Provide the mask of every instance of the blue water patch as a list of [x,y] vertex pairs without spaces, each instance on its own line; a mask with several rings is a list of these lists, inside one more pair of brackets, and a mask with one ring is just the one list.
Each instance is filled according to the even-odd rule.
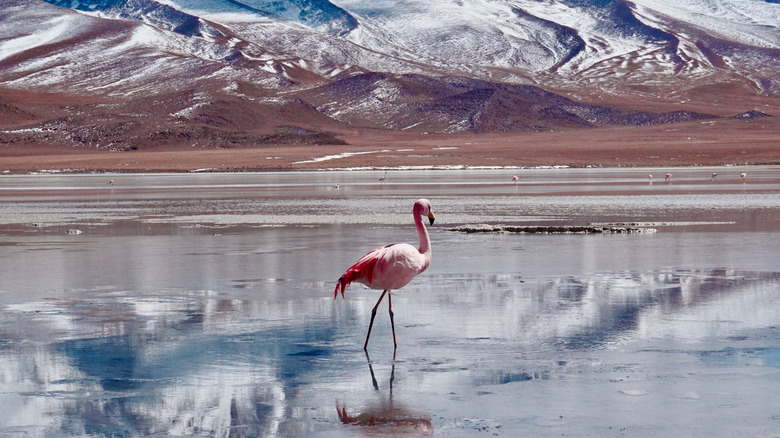
[[766,366],[770,366],[780,368],[780,348],[770,348],[762,351],[759,356],[763,359],[763,364]]
[[751,365],[775,367],[780,368],[780,348],[727,348],[722,350],[704,351],[697,353],[701,361],[708,365],[715,366],[739,366],[747,364]]

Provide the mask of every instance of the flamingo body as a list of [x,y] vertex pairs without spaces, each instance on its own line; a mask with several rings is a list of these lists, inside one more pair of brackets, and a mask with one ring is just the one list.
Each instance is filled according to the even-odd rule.
[[416,248],[408,243],[392,244],[374,249],[362,257],[340,277],[334,290],[334,299],[340,291],[343,298],[346,287],[353,282],[357,282],[374,289],[383,291],[372,311],[372,316],[364,348],[366,350],[377,308],[386,294],[388,295],[391,324],[393,328],[394,345],[396,345],[391,298],[391,291],[404,287],[415,277],[427,269],[431,260],[431,249],[430,240],[426,229],[422,222],[421,216],[427,216],[432,225],[435,217],[432,211],[430,202],[424,198],[415,202],[413,209],[413,214],[420,241],[420,247]]
[[342,295],[346,286],[351,282],[357,282],[378,290],[390,290],[399,289],[405,286],[417,275],[427,269],[430,263],[430,257],[420,253],[418,249],[411,245],[404,243],[400,244],[391,244],[373,250],[364,256],[344,274],[346,282],[340,282]]

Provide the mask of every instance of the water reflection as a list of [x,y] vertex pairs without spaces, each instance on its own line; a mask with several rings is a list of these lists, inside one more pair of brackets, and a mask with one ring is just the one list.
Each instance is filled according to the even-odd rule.
[[[407,436],[426,437],[434,435],[434,429],[431,421],[428,417],[405,406],[393,400],[393,385],[395,378],[395,361],[391,367],[389,381],[387,387],[388,395],[384,396],[378,400],[369,401],[358,413],[350,413],[346,405],[337,402],[336,409],[340,421],[346,425],[358,427],[361,433],[370,436]],[[377,380],[371,360],[366,351],[366,357],[373,387],[376,392],[380,392],[380,386]]]
[[[227,436],[285,436],[314,430],[329,417],[301,394],[323,390],[322,379],[338,387],[353,378],[365,314],[334,315],[331,300],[314,298],[296,306],[287,300],[230,299],[214,292],[163,291],[149,296],[135,296],[123,290],[84,291],[81,299],[56,300],[5,306],[0,327],[0,354],[4,429],[72,434],[157,434]],[[564,368],[534,362],[506,368],[512,363],[499,360],[486,368],[482,359],[494,348],[493,358],[524,351],[584,352],[614,347],[628,340],[670,338],[679,339],[724,338],[753,329],[764,329],[776,325],[780,273],[715,269],[694,271],[631,272],[548,279],[501,275],[451,275],[428,278],[429,297],[405,303],[417,308],[441,310],[436,319],[403,326],[411,340],[398,348],[410,353],[404,364],[405,372],[425,375],[469,372],[475,388],[558,378]],[[381,399],[360,400],[360,396],[337,407],[338,420],[366,434],[433,434],[431,418],[395,398],[396,362],[383,378],[389,385],[380,391],[370,359],[367,366],[373,392],[382,392]],[[446,343],[456,347],[454,362],[442,364],[432,358],[412,367],[408,358],[445,348]],[[356,326],[346,336],[343,323]],[[363,388],[368,388],[367,378],[358,378]],[[701,360],[714,362],[711,352]],[[351,356],[346,367],[340,356]],[[418,390],[407,385],[404,389],[416,394]],[[332,399],[339,399],[339,391],[334,389]]]
[[[730,331],[771,326],[777,311],[766,311],[766,306],[778,301],[777,291],[780,286],[780,273],[743,271],[719,268],[707,270],[668,270],[652,272],[617,272],[579,277],[531,278],[514,275],[475,275],[451,274],[435,278],[438,304],[436,308],[462,315],[458,327],[466,333],[468,338],[512,340],[533,348],[547,343],[560,349],[582,351],[601,348],[628,339],[659,336],[666,331],[679,339],[694,339],[705,336],[727,335]],[[712,319],[735,321],[739,324],[713,323]]]

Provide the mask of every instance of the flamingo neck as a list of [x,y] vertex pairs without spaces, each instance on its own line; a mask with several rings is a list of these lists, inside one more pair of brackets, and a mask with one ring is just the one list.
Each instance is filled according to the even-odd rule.
[[423,223],[422,218],[419,211],[415,208],[414,215],[414,221],[418,232],[420,243],[419,251],[426,259],[429,262],[431,258],[431,248],[430,239],[426,228]]

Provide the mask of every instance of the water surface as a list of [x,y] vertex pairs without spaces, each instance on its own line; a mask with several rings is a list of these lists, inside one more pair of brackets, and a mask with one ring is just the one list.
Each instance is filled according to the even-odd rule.
[[[384,184],[380,172],[144,175],[40,175],[0,177],[0,436],[120,436],[173,435],[218,436],[564,436],[780,436],[780,289],[780,172],[776,167],[750,168],[744,180],[737,174],[745,169],[567,169],[500,171],[390,172]],[[393,353],[386,303],[381,306],[366,357],[362,346],[377,292],[356,284],[349,287],[345,300],[332,298],[336,280],[358,257],[379,244],[417,239],[410,218],[412,202],[423,195],[432,201],[438,220],[430,229],[434,255],[430,269],[392,296],[399,346]],[[625,235],[477,235],[447,231],[450,226],[473,223],[544,224],[633,223],[657,232]],[[671,182],[657,181],[670,171]]]

